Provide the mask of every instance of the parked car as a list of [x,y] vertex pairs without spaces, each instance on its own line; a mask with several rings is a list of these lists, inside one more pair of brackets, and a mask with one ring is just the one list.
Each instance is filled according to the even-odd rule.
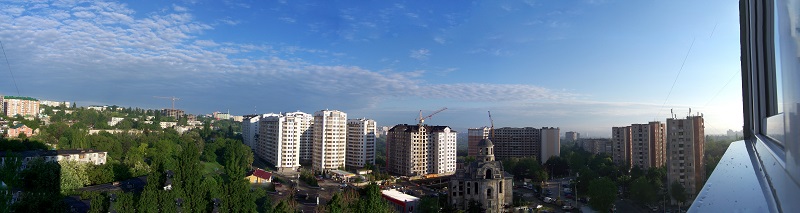
[[570,205],[564,205],[566,206],[562,206],[562,210],[570,210],[574,209],[574,207]]
[[549,197],[545,197],[543,201],[546,203],[550,203],[554,202],[554,199],[553,199]]

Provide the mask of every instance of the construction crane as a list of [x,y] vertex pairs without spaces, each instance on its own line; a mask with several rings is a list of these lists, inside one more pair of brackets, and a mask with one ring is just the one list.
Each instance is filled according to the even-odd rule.
[[493,120],[491,116],[491,112],[489,110],[488,112],[488,116],[490,120],[491,125],[490,130],[491,139],[494,139],[494,127]]
[[421,125],[425,122],[423,121],[430,118],[434,115],[447,109],[446,107],[443,108],[438,110],[434,112],[427,116],[423,117],[422,114],[422,110],[420,110],[419,114],[419,118],[416,120],[418,120],[420,125]]
[[180,100],[181,99],[173,96],[171,97],[154,96],[153,96],[154,98],[165,99],[171,99],[172,101],[172,110],[175,110],[175,102],[176,100]]

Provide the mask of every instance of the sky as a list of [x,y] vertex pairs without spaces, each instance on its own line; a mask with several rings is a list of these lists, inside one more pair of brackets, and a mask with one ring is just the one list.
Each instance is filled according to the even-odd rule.
[[429,124],[445,125],[460,129],[491,125],[486,111],[491,111],[495,127],[559,127],[562,133],[575,130],[585,137],[610,137],[611,127],[666,120],[672,111],[679,117],[702,112],[707,134],[721,134],[729,129],[740,130],[742,125],[738,0],[689,1],[617,0],[550,1],[540,0],[504,1],[166,1],[94,1],[66,0],[0,1],[0,37],[5,53],[0,69],[0,94],[28,96],[47,100],[70,101],[81,105],[114,105],[156,109],[171,107],[171,101],[153,96],[172,96],[180,98],[174,105],[195,115],[221,111],[236,115],[302,111],[310,113],[324,109],[342,110],[352,118],[372,118],[382,126],[416,122],[420,109],[424,116],[441,108],[449,108],[425,121]]

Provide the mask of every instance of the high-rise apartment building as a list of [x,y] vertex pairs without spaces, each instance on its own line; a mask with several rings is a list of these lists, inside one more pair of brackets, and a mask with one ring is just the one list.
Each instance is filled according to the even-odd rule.
[[375,164],[376,144],[376,140],[377,126],[375,121],[370,119],[360,118],[362,119],[349,119],[347,122],[347,133],[346,162],[346,166],[353,168],[363,168],[366,164]]
[[494,129],[491,138],[494,143],[494,156],[499,159],[504,159],[513,157],[518,158],[537,156],[541,156],[541,137],[540,133],[541,129],[530,127],[522,127],[520,128],[508,127]]
[[599,154],[603,153],[610,156],[613,152],[613,144],[611,140],[607,139],[584,139],[579,142],[579,144],[582,148],[583,149],[593,154]]
[[665,124],[657,121],[644,124],[632,124],[630,133],[631,143],[631,167],[638,167],[644,170],[654,167],[660,167],[664,165],[665,161],[665,143],[666,137],[665,128]]
[[612,127],[612,150],[613,148],[612,158],[613,162],[618,165],[622,165],[627,166],[629,169],[631,165],[631,129],[630,125],[625,127]]
[[314,113],[313,122],[313,140],[312,169],[319,171],[337,169],[345,166],[346,158],[346,148],[347,142],[346,138],[347,132],[347,114],[337,110],[322,110]]
[[38,116],[40,105],[39,100],[29,97],[5,96],[2,100],[3,107],[3,112],[5,116],[9,117],[13,117],[19,115],[25,117],[34,117]]
[[454,174],[456,170],[456,150],[457,152],[456,144],[457,132],[452,130],[448,127],[437,126],[437,128],[432,128],[428,136],[430,144],[429,153],[430,164],[432,164],[430,173],[444,175]]
[[540,131],[541,145],[541,150],[540,161],[543,165],[550,157],[560,156],[560,129],[552,127],[543,127]]
[[703,157],[704,159],[704,145],[705,141],[704,128],[704,120],[702,116],[688,116],[684,119],[667,118],[667,170],[669,184],[676,182],[684,186],[688,200],[693,200],[703,186],[706,178]]
[[258,138],[257,138],[259,131],[259,119],[262,117],[259,115],[245,115],[242,120],[241,124],[243,143],[249,147],[253,150],[256,150],[256,146]]
[[399,124],[389,130],[387,136],[387,171],[396,174],[406,176],[420,176],[428,174],[448,173],[452,174],[455,170],[455,150],[456,132],[445,126],[412,125],[404,124]]
[[468,129],[468,156],[471,156],[476,157],[478,153],[478,150],[477,145],[480,140],[488,138],[490,128],[488,127],[482,127],[480,128],[472,128]]
[[565,133],[565,140],[570,142],[574,142],[580,139],[580,133],[574,132],[575,131],[570,131]]
[[259,129],[257,149],[256,154],[275,166],[279,171],[286,170],[296,170],[300,166],[301,156],[301,144],[308,144],[312,143],[312,132],[311,128],[312,122],[312,115],[301,112],[292,112],[294,113],[272,114],[265,114],[259,120]]

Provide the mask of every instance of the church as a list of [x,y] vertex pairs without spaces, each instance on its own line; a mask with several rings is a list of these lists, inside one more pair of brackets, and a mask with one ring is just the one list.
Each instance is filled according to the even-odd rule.
[[479,151],[477,156],[476,161],[464,166],[450,181],[449,188],[449,204],[460,210],[467,210],[473,201],[480,205],[487,213],[494,213],[505,212],[504,210],[512,207],[513,196],[512,188],[513,180],[513,176],[503,170],[502,162],[494,160],[494,146],[489,138],[479,140],[478,147]]

